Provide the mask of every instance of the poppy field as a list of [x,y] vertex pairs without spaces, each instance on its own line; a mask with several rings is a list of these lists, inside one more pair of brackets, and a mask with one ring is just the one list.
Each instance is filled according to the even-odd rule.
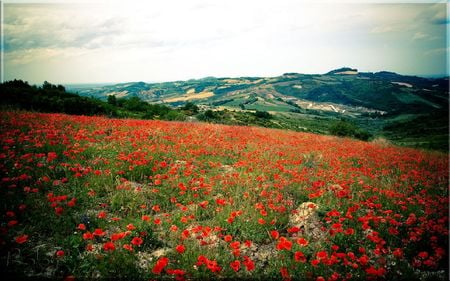
[[285,280],[446,280],[448,276],[448,154],[397,147],[383,143],[365,142],[343,138],[254,127],[227,126],[214,124],[135,120],[20,112],[1,112],[0,125],[0,218],[0,260],[2,275],[28,278],[32,277],[68,280],[117,278],[147,280],[173,279],[179,280],[242,279]]

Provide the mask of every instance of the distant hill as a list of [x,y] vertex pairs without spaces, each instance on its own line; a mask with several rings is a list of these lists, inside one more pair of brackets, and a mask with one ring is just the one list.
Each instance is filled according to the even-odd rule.
[[402,75],[392,72],[360,72],[356,69],[345,67],[322,74],[285,73],[275,77],[253,77],[219,78],[214,77],[159,83],[131,82],[109,85],[70,85],[68,92],[64,87],[44,83],[43,87],[31,86],[25,82],[16,80],[1,84],[0,108],[16,108],[47,112],[61,112],[92,115],[97,114],[117,117],[174,120],[201,121],[235,125],[250,125],[353,137],[365,140],[381,137],[400,145],[436,149],[448,151],[449,123],[449,105],[448,78],[428,78]]
[[446,108],[448,103],[448,78],[442,79],[425,78],[413,76],[405,76],[387,71],[372,73],[359,72],[355,69],[346,67],[334,70],[322,75],[314,75],[294,73],[286,73],[277,77],[269,77],[209,78],[159,83],[134,82],[88,88],[70,88],[83,96],[91,96],[105,100],[110,94],[119,97],[138,97],[150,103],[163,103],[177,106],[188,101],[201,105],[234,109],[260,110],[284,112],[299,108],[338,112],[350,115],[358,115],[366,113],[393,114],[415,114],[439,109]]
[[[137,97],[149,103],[164,104],[174,107],[181,106],[191,101],[203,110],[246,112],[265,111],[290,122],[296,120],[297,128],[322,132],[321,126],[338,119],[347,119],[374,134],[383,136],[402,144],[425,147],[448,147],[448,109],[449,105],[448,78],[428,78],[413,76],[408,76],[386,71],[376,72],[360,72],[355,68],[345,67],[322,74],[285,73],[276,77],[227,77],[217,78],[213,77],[161,83],[132,82],[88,88],[70,89],[83,96],[90,96],[106,100],[110,94],[119,98],[130,97]],[[420,134],[421,130],[427,133]]]

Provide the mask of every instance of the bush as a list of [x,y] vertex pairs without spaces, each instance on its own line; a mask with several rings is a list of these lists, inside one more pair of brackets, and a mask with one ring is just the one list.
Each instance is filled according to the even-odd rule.
[[181,106],[181,110],[186,111],[186,114],[191,115],[197,114],[199,110],[198,106],[191,102],[187,102],[182,108]]
[[341,120],[331,125],[329,129],[330,134],[343,137],[351,137],[366,141],[370,139],[372,136],[370,133],[357,127],[357,126],[347,121],[343,120]]
[[256,111],[254,115],[258,118],[267,119],[271,119],[272,117],[272,116],[269,112],[263,111]]

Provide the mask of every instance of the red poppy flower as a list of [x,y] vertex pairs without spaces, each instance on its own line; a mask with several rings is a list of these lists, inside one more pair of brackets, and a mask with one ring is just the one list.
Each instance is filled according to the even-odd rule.
[[296,242],[301,246],[307,246],[309,243],[306,239],[302,238],[298,238]]
[[185,248],[186,249],[184,245],[177,245],[176,247],[176,251],[181,254],[185,252]]
[[88,232],[87,232],[83,234],[83,239],[86,240],[90,240],[94,239],[94,235],[92,233]]
[[247,271],[251,271],[255,269],[255,267],[254,263],[248,256],[244,256],[244,261],[243,263],[247,270]]
[[239,260],[236,260],[230,263],[230,267],[236,272],[239,271],[241,264]]
[[156,263],[153,268],[152,271],[152,272],[156,274],[160,274],[165,267],[166,267],[169,262],[169,259],[166,257],[161,257]]
[[287,267],[281,267],[280,270],[280,272],[283,278],[285,279],[289,279],[290,277]]
[[224,237],[224,241],[228,242],[232,241],[232,236],[230,235],[225,235]]
[[277,239],[279,238],[279,234],[278,231],[274,230],[273,229],[270,233],[272,238],[276,240]]
[[134,237],[131,242],[131,244],[136,245],[134,246],[139,246],[143,243],[143,239],[139,237]]
[[15,239],[16,243],[21,244],[22,244],[26,242],[27,242],[28,238],[28,235],[24,235],[26,234],[18,236]]
[[105,233],[102,229],[98,228],[93,232],[93,235],[98,236],[104,236],[105,234]]
[[304,263],[305,261],[306,263],[306,258],[302,252],[298,251],[296,253],[295,251],[294,257],[295,261]]
[[230,247],[233,249],[238,249],[240,247],[240,243],[239,241],[235,241],[230,243]]
[[276,247],[278,251],[279,250],[291,250],[292,246],[293,243],[289,240],[284,237],[280,237],[279,241]]
[[103,249],[106,251],[113,251],[115,250],[115,246],[113,242],[107,242],[103,245]]
[[317,252],[316,256],[319,260],[326,259],[328,257],[328,253],[325,251],[321,251]]
[[287,230],[289,234],[290,233],[296,233],[300,231],[300,228],[295,226],[293,227],[292,227]]

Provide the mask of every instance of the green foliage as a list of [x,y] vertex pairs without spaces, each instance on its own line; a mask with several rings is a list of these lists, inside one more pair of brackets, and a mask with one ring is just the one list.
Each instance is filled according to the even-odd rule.
[[1,106],[8,107],[45,112],[62,112],[71,114],[94,115],[99,114],[113,116],[117,116],[116,109],[109,104],[100,101],[92,98],[85,97],[81,97],[75,94],[67,93],[63,85],[53,85],[46,81],[41,87],[31,86],[22,80],[6,81],[0,85],[1,99]]
[[[107,102],[88,97],[82,97],[78,95],[66,92],[64,86],[60,85],[57,86],[45,81],[41,87],[31,86],[28,83],[21,80],[13,80],[0,84],[0,103],[2,107],[30,110],[42,112],[58,112],[79,115],[104,115],[112,117],[131,117],[147,119],[180,120],[185,120],[185,113],[171,108],[165,105],[153,104],[148,103],[135,96],[130,98],[124,98],[118,99],[113,95],[109,95]],[[195,110],[195,106],[190,109]]]
[[117,104],[117,100],[115,96],[116,95],[108,95],[108,99],[107,100],[108,104],[110,104],[114,106],[118,105]]
[[272,118],[272,116],[269,112],[263,111],[259,111],[257,110],[254,114],[257,118],[270,119]]
[[368,132],[359,128],[355,125],[347,121],[343,120],[336,122],[330,126],[329,130],[330,134],[332,134],[338,136],[347,137],[351,137],[366,141],[373,136]]
[[218,118],[218,114],[211,110],[207,110],[203,113],[198,115],[197,118],[202,121],[211,121]]
[[199,111],[199,110],[198,106],[191,102],[187,102],[187,103],[179,109],[183,110],[187,115],[193,115],[198,113]]

